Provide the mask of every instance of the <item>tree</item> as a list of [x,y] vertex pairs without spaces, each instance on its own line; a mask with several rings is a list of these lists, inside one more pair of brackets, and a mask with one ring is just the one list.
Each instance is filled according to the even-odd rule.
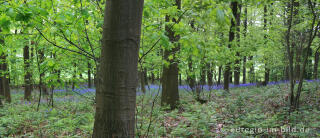
[[106,2],[103,32],[101,58],[100,68],[98,72],[99,79],[96,94],[96,110],[93,134],[93,138],[110,137],[135,137],[134,128],[135,130],[135,111],[136,99],[137,73],[138,54],[140,42],[141,28],[143,6],[144,0],[107,0]]
[[[244,23],[244,29],[243,33],[245,40],[247,36],[247,31],[248,23],[247,25],[248,21],[248,17],[247,4],[245,4],[245,8],[244,11],[245,17],[243,25]],[[245,55],[243,58],[243,84],[246,84],[246,76],[247,72],[246,68],[247,62],[247,58]]]
[[[236,26],[236,22],[234,18],[231,18],[231,24],[229,32],[229,41],[228,48],[231,49],[232,43],[235,37]],[[231,69],[230,64],[231,66],[231,63],[227,63],[227,65],[225,65],[224,76],[224,90],[229,90],[229,81]],[[232,10],[233,16],[236,17],[238,13],[237,14],[238,10],[238,2],[231,2],[231,6],[230,4]]]
[[[179,101],[178,80],[178,74],[179,70],[178,67],[178,63],[177,54],[180,48],[180,44],[178,42],[180,38],[180,36],[175,34],[174,29],[170,26],[166,25],[165,29],[171,43],[174,45],[173,48],[165,48],[164,53],[164,60],[169,63],[168,64],[164,64],[163,68],[162,83],[161,105],[170,105],[171,109],[172,109],[176,108]],[[172,22],[176,24],[180,22],[179,19],[174,18],[167,14],[165,18],[166,22],[170,22],[171,19],[173,21]],[[181,0],[175,0],[175,5],[179,11],[180,9],[181,11]]]
[[[3,94],[5,97],[6,101],[10,103],[11,102],[11,98],[9,82],[8,67],[8,63],[6,57],[7,57],[5,53],[5,52],[0,52],[0,83],[1,83],[0,87],[0,91],[2,91],[1,94]],[[4,51],[5,47],[4,38],[0,37],[0,45],[2,49],[2,51]],[[0,27],[0,29],[0,34],[2,31]]]
[[[238,4],[237,12],[235,17],[236,23],[236,34],[237,40],[236,44],[237,42],[237,47],[240,47],[240,32],[241,16],[240,18],[241,14],[241,4]],[[235,61],[234,76],[234,83],[235,85],[239,85],[240,83],[240,59],[238,59]],[[237,58],[240,58],[240,53],[238,50],[236,53]]]
[[[265,43],[263,44],[267,45],[268,38],[267,31],[267,15],[268,9],[266,5],[264,7],[264,30],[266,34],[264,35]],[[266,61],[265,65],[264,80],[263,85],[267,85],[269,82],[270,70],[268,66],[270,65],[266,62],[268,62],[268,59],[264,59],[266,60],[265,63]]]
[[25,74],[24,78],[25,84],[25,92],[24,99],[28,100],[29,102],[31,99],[31,93],[32,89],[31,80],[30,63],[29,48],[28,43],[23,49],[24,64],[26,65],[24,66]]

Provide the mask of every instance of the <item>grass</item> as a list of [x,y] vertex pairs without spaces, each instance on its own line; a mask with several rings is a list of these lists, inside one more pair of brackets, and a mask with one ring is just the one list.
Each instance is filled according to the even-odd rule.
[[[180,104],[179,108],[171,112],[167,111],[160,107],[160,93],[157,97],[157,90],[151,88],[148,93],[137,96],[137,112],[136,133],[137,137],[241,137],[248,136],[253,137],[270,136],[274,137],[278,136],[297,137],[320,137],[320,93],[319,82],[309,82],[304,84],[304,89],[302,94],[300,110],[289,115],[288,112],[288,88],[287,84],[278,84],[265,87],[244,87],[234,88],[228,93],[222,90],[204,91],[201,96],[209,102],[201,104],[194,100],[193,94],[183,89],[180,90]],[[34,94],[34,101],[28,102],[23,101],[23,94],[22,90],[18,90],[12,94],[13,102],[0,109],[0,137],[49,137],[53,136],[60,137],[91,137],[94,119],[94,103],[91,99],[95,95],[91,93],[80,92],[81,95],[70,92],[57,91],[55,94],[54,108],[50,107],[45,99],[41,101],[40,109],[37,112],[37,96]],[[287,134],[284,130],[290,126],[293,130]]]

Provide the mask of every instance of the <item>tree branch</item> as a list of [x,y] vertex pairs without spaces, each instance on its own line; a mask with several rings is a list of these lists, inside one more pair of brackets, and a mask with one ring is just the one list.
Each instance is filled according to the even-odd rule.
[[49,39],[45,37],[43,33],[36,27],[35,28],[45,40],[54,46],[61,49],[76,53],[84,56],[88,58],[96,60],[95,59],[95,58],[90,55],[87,55],[78,51],[77,51],[70,49],[60,46],[59,46],[53,42],[49,40]]

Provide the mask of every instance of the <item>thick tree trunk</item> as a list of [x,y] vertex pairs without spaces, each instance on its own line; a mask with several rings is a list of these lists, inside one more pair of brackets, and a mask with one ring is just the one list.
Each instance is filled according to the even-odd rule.
[[93,134],[93,138],[110,138],[112,137],[135,138],[135,107],[136,103],[137,71],[138,55],[140,40],[143,4],[144,0],[107,0],[106,3],[103,32],[102,44],[101,61],[100,68],[98,72],[98,85],[96,95],[96,110]]
[[[166,25],[165,29],[168,37],[175,47],[170,50],[166,49],[165,48],[164,55],[164,60],[168,61],[170,65],[165,65],[163,66],[162,89],[161,101],[161,105],[169,105],[172,109],[176,108],[179,101],[178,80],[178,70],[179,72],[178,65],[177,57],[178,52],[180,49],[180,44],[177,43],[180,38],[180,36],[175,34],[174,30],[170,26]],[[179,23],[179,21],[175,18],[173,18],[167,15],[166,18],[166,22],[170,22],[171,18],[174,23]],[[176,0],[175,2],[175,6],[177,6],[178,10],[181,10],[181,0]],[[173,58],[169,60],[169,56],[173,56]]]
[[[232,63],[227,63],[226,67],[225,65],[224,74],[224,90],[227,90],[228,92],[229,88],[230,76],[233,76],[229,74],[231,73],[231,71],[230,64]],[[231,49],[231,42],[234,40],[235,36],[236,23],[234,19],[232,17],[231,19],[231,24],[229,34],[229,41],[228,48]],[[231,2],[231,7],[234,18],[235,17],[237,16],[238,6],[238,2]],[[232,77],[231,78],[232,80]]]
[[25,88],[24,99],[28,100],[29,102],[31,99],[31,93],[32,89],[31,80],[30,63],[29,48],[28,44],[27,46],[25,46],[23,50],[24,52],[23,51],[24,61],[24,66],[25,74],[24,78],[25,84]]

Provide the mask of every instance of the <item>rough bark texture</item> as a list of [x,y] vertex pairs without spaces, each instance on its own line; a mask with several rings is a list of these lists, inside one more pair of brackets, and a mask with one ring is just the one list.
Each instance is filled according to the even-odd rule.
[[142,0],[107,0],[106,3],[103,32],[102,44],[101,61],[100,68],[98,71],[98,85],[96,95],[96,110],[93,134],[93,138],[111,138],[116,137],[131,138],[135,138],[135,115],[136,93],[138,70],[137,72],[138,52],[140,43],[141,27],[143,5],[144,1]]
[[[178,66],[178,62],[176,56],[180,48],[180,45],[176,42],[180,39],[180,35],[175,35],[175,33],[171,27],[167,25],[165,28],[170,41],[175,45],[175,47],[169,50],[170,49],[165,49],[164,54],[164,60],[168,61],[170,65],[165,65],[163,66],[162,89],[161,101],[161,105],[169,105],[172,109],[176,108],[179,101],[178,80],[178,70],[179,72]],[[175,3],[175,7],[176,5],[179,11],[181,8],[181,0],[176,0]],[[167,16],[166,17],[166,22],[169,22],[171,19],[171,17]],[[178,19],[172,18],[173,23],[177,23],[180,21],[176,20]],[[169,60],[169,56],[173,56],[173,58]]]
[[[231,75],[230,74],[231,70],[230,65],[232,63],[227,63],[227,65],[225,65],[224,74],[224,90],[229,90],[229,86],[230,78]],[[232,18],[231,20],[231,24],[229,34],[229,42],[228,47],[231,48],[231,43],[234,39],[235,38],[235,34],[236,24],[234,19]],[[234,18],[235,17],[237,16],[238,6],[238,2],[231,2],[231,7]]]
[[31,99],[31,93],[32,89],[31,80],[30,63],[29,48],[29,47],[27,44],[23,49],[24,63],[25,77],[24,75],[25,88],[24,99],[28,100],[29,102]]

